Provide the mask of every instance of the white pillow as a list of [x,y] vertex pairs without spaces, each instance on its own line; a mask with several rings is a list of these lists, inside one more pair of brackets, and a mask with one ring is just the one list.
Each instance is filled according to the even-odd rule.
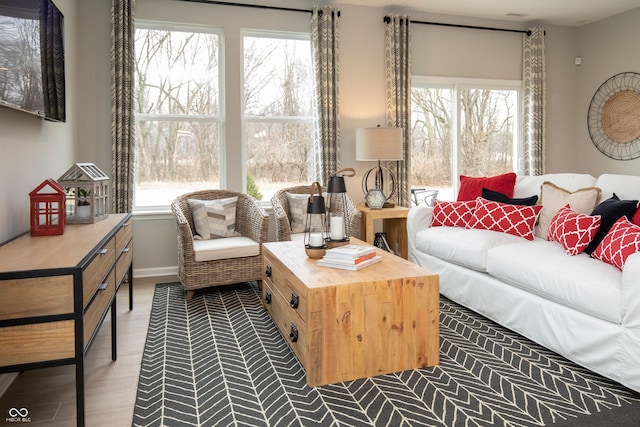
[[236,211],[238,196],[233,197],[209,200],[188,199],[188,203],[191,208],[196,231],[201,238],[206,239],[240,236],[240,233],[235,231],[236,215]]

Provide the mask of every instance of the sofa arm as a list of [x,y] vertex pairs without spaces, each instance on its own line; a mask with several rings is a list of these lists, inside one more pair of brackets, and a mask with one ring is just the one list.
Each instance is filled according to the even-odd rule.
[[622,311],[622,321],[625,326],[629,325],[637,328],[640,334],[640,253],[634,253],[627,258],[622,273],[621,297]]
[[622,315],[621,336],[621,347],[620,356],[623,362],[621,369],[622,374],[624,378],[621,382],[625,385],[637,391],[640,391],[640,284],[640,253],[635,253],[628,257],[623,268],[621,284],[621,311]]
[[412,207],[409,212],[407,218],[407,230],[409,251],[415,250],[415,236],[420,231],[430,227],[431,225],[433,214],[433,208],[425,205],[417,205],[419,206]]

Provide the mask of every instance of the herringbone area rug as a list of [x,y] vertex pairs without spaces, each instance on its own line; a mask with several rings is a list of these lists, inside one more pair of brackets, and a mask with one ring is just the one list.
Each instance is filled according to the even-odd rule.
[[133,426],[456,426],[637,425],[640,414],[640,398],[615,383],[596,375],[446,299],[441,298],[441,362],[439,366],[315,388],[306,386],[305,373],[267,313],[262,308],[255,283],[205,290],[186,304],[180,284],[160,284],[156,288],[140,375]]

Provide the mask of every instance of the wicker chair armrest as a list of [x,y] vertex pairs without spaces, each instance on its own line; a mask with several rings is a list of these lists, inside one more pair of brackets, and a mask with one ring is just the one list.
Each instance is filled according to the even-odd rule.
[[183,211],[179,200],[177,199],[172,202],[171,207],[172,212],[176,219],[177,231],[178,257],[181,264],[195,263],[195,253],[193,247],[193,241],[194,235],[190,225]]
[[276,229],[276,241],[287,241],[291,240],[291,226],[289,218],[282,204],[278,203],[272,203],[273,207],[274,217]]
[[253,240],[261,244],[268,240],[268,227],[269,217],[266,212],[253,197],[249,196],[239,197],[236,213],[236,229],[240,234]]

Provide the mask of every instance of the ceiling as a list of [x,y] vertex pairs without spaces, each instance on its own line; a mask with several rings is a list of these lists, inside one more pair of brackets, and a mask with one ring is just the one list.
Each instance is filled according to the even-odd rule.
[[527,22],[534,21],[541,24],[571,26],[580,26],[640,7],[640,0],[338,0],[334,3],[340,3],[376,7],[402,7],[409,15],[413,11],[432,13],[521,22]]

